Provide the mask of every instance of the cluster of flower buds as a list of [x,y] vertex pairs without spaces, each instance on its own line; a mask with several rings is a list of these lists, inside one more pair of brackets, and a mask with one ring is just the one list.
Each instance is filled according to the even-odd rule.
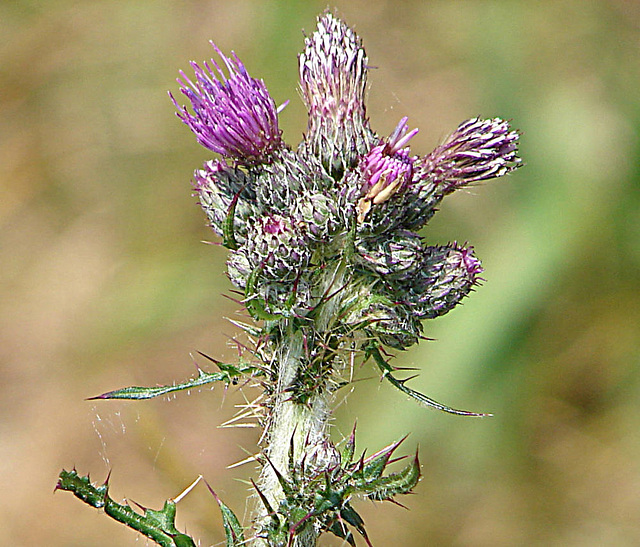
[[[304,315],[319,305],[327,289],[316,274],[330,262],[347,259],[352,267],[343,294],[342,321],[380,335],[382,341],[395,347],[405,347],[418,340],[421,319],[439,316],[453,308],[477,284],[482,268],[470,249],[454,244],[442,247],[427,246],[417,232],[426,224],[445,195],[474,183],[507,174],[519,165],[517,150],[518,135],[503,119],[471,119],[461,124],[441,145],[425,157],[412,155],[407,144],[418,130],[410,130],[404,117],[389,137],[378,137],[370,128],[364,101],[368,61],[359,37],[331,13],[323,15],[298,60],[302,95],[309,112],[308,130],[296,151],[283,143],[277,109],[262,80],[253,79],[236,56],[227,57],[214,46],[221,62],[194,64],[195,81],[182,74],[181,91],[191,102],[192,112],[173,99],[181,119],[195,133],[199,143],[223,157],[206,163],[195,175],[195,190],[214,230],[233,251],[228,262],[230,280],[251,299],[258,299],[273,313]],[[309,302],[296,295],[305,286]]]

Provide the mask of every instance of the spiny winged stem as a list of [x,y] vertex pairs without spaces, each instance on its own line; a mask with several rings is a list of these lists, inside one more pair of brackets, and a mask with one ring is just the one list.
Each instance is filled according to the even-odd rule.
[[[352,233],[334,241],[332,248],[341,247],[344,241],[348,248],[341,258],[322,270],[317,280],[318,297],[313,300],[319,303],[304,328],[296,328],[296,321],[282,320],[283,337],[273,351],[277,374],[277,386],[268,424],[263,434],[269,464],[263,466],[259,484],[260,488],[273,507],[277,507],[283,499],[284,493],[274,469],[287,477],[290,467],[299,467],[311,448],[322,446],[329,442],[328,421],[331,415],[331,404],[335,385],[324,371],[330,371],[341,361],[338,349],[318,345],[319,340],[336,341],[336,337],[329,334],[338,320],[342,290],[348,269],[348,258],[353,240]],[[314,546],[319,533],[312,527],[307,527],[304,532],[295,537],[294,545],[298,547]],[[265,506],[259,503],[256,510],[256,520],[264,519],[265,515]],[[266,541],[258,538],[255,545],[269,545]],[[312,385],[305,386],[303,376],[312,381]],[[315,362],[310,362],[310,356],[316,356]],[[317,376],[309,378],[309,372]],[[316,461],[316,465],[324,464]]]
[[[271,421],[265,432],[266,443],[265,452],[271,464],[263,466],[259,483],[259,487],[270,502],[272,507],[278,507],[285,496],[275,473],[274,468],[287,475],[290,463],[289,448],[293,447],[293,461],[298,465],[303,457],[305,448],[309,445],[318,444],[328,439],[328,425],[327,420],[330,414],[330,393],[323,385],[304,403],[293,400],[290,395],[290,390],[304,363],[303,339],[301,331],[296,331],[283,338],[278,367],[278,393],[275,398]],[[309,528],[305,534],[295,538],[295,545],[299,547],[314,546],[317,534],[313,528]],[[258,503],[255,520],[259,522],[265,519],[267,510],[262,503]],[[256,545],[269,545],[267,540],[257,538]]]

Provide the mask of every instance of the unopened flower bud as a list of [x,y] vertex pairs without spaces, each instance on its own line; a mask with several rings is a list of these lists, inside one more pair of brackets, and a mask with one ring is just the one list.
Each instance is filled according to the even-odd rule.
[[300,85],[303,99],[309,111],[308,129],[305,138],[308,151],[320,158],[328,173],[333,176],[341,175],[346,168],[354,165],[359,155],[370,148],[373,138],[366,115],[365,98],[367,71],[367,58],[359,37],[344,23],[327,12],[318,19],[318,29],[305,40],[305,49],[299,56]]
[[357,246],[359,262],[382,276],[386,279],[392,281],[409,279],[421,268],[424,251],[421,237],[413,232],[405,231],[397,231],[384,238],[367,238],[360,241]]
[[314,445],[306,448],[305,469],[312,475],[316,475],[325,472],[330,472],[336,469],[341,463],[341,458],[340,454],[334,445],[328,439],[324,439]]
[[247,219],[257,214],[257,207],[255,203],[255,195],[250,179],[245,172],[236,167],[229,167],[224,161],[213,160],[205,163],[202,169],[195,171],[194,176],[194,190],[199,199],[201,207],[205,212],[212,228],[218,235],[223,236],[224,225],[230,213],[231,207],[235,201],[235,209],[233,226],[235,239],[240,243],[244,242],[247,231]]
[[472,247],[466,248],[454,244],[449,246],[428,247],[421,266],[416,275],[405,284],[406,294],[405,301],[410,307],[413,314],[420,319],[434,318],[445,314],[456,306],[473,288],[480,280],[479,276],[483,270],[480,261],[474,256]]
[[296,203],[294,215],[298,218],[305,224],[310,238],[316,241],[326,241],[330,235],[334,233],[340,224],[340,219],[337,205],[332,196],[321,193],[305,193],[299,197]]
[[313,185],[313,172],[311,167],[295,152],[284,147],[274,158],[272,163],[262,166],[261,170],[256,174],[255,184],[257,200],[261,207],[265,210],[277,213],[285,210],[289,211],[294,204],[301,192]]
[[299,273],[307,264],[310,257],[310,251],[306,236],[300,228],[289,218],[281,215],[267,214],[257,219],[251,228],[247,237],[246,250],[249,261],[253,268],[261,267],[261,277],[282,282],[295,280]]
[[363,196],[358,203],[358,222],[363,223],[366,216],[372,206],[382,204],[388,200],[395,194],[403,190],[412,179],[413,171],[413,161],[410,157],[409,149],[404,147],[408,142],[419,130],[415,129],[409,132],[405,117],[400,122],[387,141],[372,148],[362,159],[359,166],[361,172],[363,191]]

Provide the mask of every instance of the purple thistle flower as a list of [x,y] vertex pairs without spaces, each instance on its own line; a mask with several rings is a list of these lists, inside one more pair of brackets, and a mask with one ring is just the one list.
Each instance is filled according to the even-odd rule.
[[485,119],[474,118],[464,122],[439,146],[427,156],[416,161],[413,179],[397,207],[402,216],[402,224],[405,229],[417,231],[425,225],[433,215],[442,199],[454,191],[472,184],[503,176],[513,171],[521,165],[517,147],[519,136],[518,131],[512,130],[507,122],[499,118]]
[[517,144],[519,133],[510,129],[508,122],[499,118],[487,119],[473,118],[462,123],[446,140],[424,159],[420,175],[432,179],[436,186],[436,193],[443,196],[470,184],[505,175],[517,168],[522,163],[517,154]]
[[361,224],[372,205],[377,205],[386,201],[395,194],[403,190],[412,178],[413,174],[413,161],[409,155],[409,149],[404,147],[413,136],[418,133],[418,128],[408,132],[407,117],[403,117],[387,141],[372,148],[367,155],[363,157],[360,163],[365,194],[358,203],[358,222]]
[[263,81],[251,78],[240,60],[234,53],[232,59],[225,57],[212,41],[211,44],[226,66],[229,76],[225,76],[220,66],[212,59],[202,67],[195,62],[190,63],[195,73],[195,82],[189,79],[184,72],[180,71],[182,78],[177,80],[181,87],[181,92],[190,100],[193,110],[192,115],[185,106],[180,106],[170,92],[171,98],[177,109],[177,115],[195,134],[199,143],[213,152],[249,165],[269,162],[272,156],[283,144],[277,118],[278,110]]

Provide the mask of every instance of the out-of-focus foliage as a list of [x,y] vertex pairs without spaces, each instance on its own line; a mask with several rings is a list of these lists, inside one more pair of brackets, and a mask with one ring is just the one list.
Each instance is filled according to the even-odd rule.
[[[430,338],[394,364],[421,369],[411,387],[450,405],[494,414],[493,419],[468,419],[425,410],[374,379],[362,382],[339,412],[334,436],[347,435],[358,416],[359,447],[380,446],[405,433],[420,446],[423,478],[415,495],[403,502],[412,510],[356,504],[375,545],[637,545],[640,541],[639,399],[640,395],[640,9],[633,1],[527,1],[429,2],[335,2],[339,13],[363,37],[372,65],[368,108],[381,134],[388,134],[404,114],[422,132],[411,141],[415,153],[427,153],[459,122],[475,115],[507,118],[523,131],[521,154],[527,165],[510,177],[447,199],[429,227],[429,241],[445,243],[453,236],[473,242],[488,281],[460,309],[428,325]],[[277,103],[292,99],[280,118],[287,140],[295,142],[304,128],[304,108],[297,96],[295,54],[302,49],[302,29],[311,30],[327,2],[170,2],[18,2],[0,5],[0,371],[0,455],[0,527],[7,545],[129,545],[136,536],[62,496],[49,496],[59,468],[73,464],[81,471],[113,471],[114,499],[129,497],[148,507],[175,496],[200,473],[231,506],[240,508],[248,490],[232,478],[253,475],[251,465],[227,471],[224,467],[245,458],[257,441],[254,430],[218,428],[244,400],[235,387],[180,396],[169,402],[86,402],[83,398],[123,385],[168,384],[192,374],[190,352],[200,351],[232,363],[239,351],[226,338],[238,332],[223,316],[235,317],[236,304],[219,296],[231,287],[224,276],[224,252],[199,240],[216,241],[190,193],[191,170],[208,157],[176,117],[166,92],[188,59],[210,58],[210,38],[224,51],[235,50],[253,75],[262,77]],[[176,526],[207,544],[225,541],[217,504],[204,488],[182,500]]]

